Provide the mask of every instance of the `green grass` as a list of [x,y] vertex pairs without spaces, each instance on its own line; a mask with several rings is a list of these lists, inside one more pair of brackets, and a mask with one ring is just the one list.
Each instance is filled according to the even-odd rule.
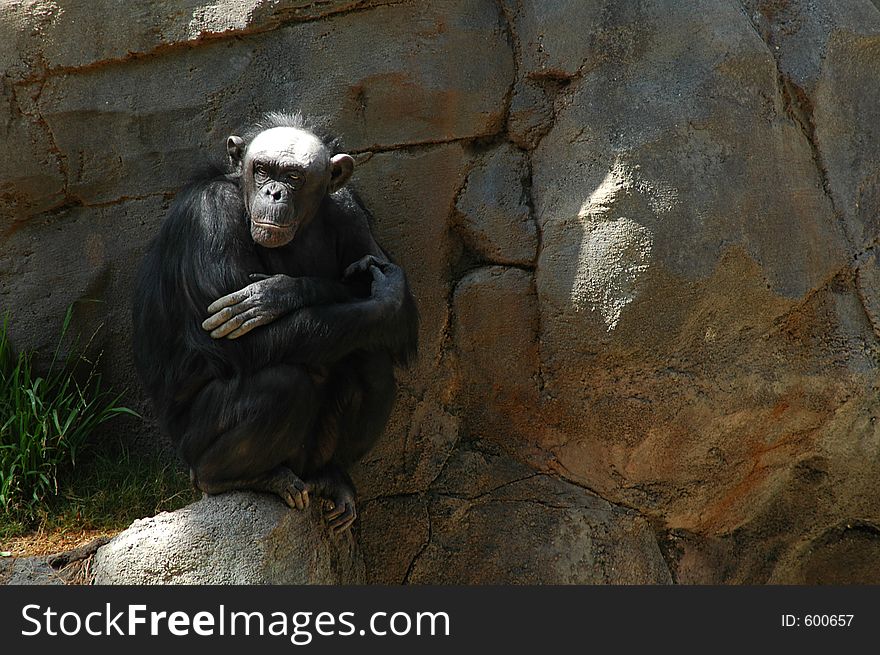
[[81,454],[94,444],[95,428],[119,415],[139,415],[120,404],[120,397],[102,384],[96,361],[90,361],[81,353],[60,354],[72,315],[72,306],[64,318],[58,345],[45,371],[37,371],[34,352],[13,353],[8,337],[9,316],[5,316],[0,327],[0,537],[20,534],[36,527],[47,529],[75,526],[85,528],[116,528],[131,520],[188,501],[191,487],[185,475],[159,455],[135,457],[121,446],[93,450],[81,463]]
[[125,528],[135,519],[154,515],[161,511],[172,511],[200,498],[201,494],[194,490],[185,471],[163,453],[143,454],[133,453],[121,443],[89,451],[81,460],[77,466],[61,479],[60,492],[46,499],[32,520],[22,521],[10,516],[0,518],[0,538],[15,537],[38,529],[48,532],[85,529],[110,530]]
[[33,522],[0,521],[0,538],[21,535],[37,528],[49,532],[76,529],[114,530],[126,527],[135,519],[154,515],[161,511],[172,511],[200,498],[201,494],[193,488],[185,471],[163,453],[143,454],[133,453],[121,443],[110,447],[91,451],[69,475],[63,478],[60,493],[46,500]]

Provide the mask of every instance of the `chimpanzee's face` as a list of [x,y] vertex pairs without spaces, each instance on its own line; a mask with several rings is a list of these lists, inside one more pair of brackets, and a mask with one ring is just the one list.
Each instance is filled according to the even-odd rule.
[[241,187],[250,222],[251,235],[256,243],[271,248],[283,246],[293,239],[300,228],[315,216],[326,194],[340,188],[352,173],[353,159],[347,155],[337,155],[331,158],[322,142],[310,132],[290,127],[276,127],[264,131],[257,135],[242,154],[242,141],[237,137],[230,137],[227,144],[230,157],[235,165],[240,165]]

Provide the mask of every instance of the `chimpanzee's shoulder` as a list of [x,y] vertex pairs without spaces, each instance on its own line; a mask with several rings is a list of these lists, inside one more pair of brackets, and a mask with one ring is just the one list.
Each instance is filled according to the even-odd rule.
[[373,222],[373,217],[355,190],[348,187],[343,188],[328,196],[326,204],[326,220],[338,227],[343,227],[355,225],[369,228]]
[[174,243],[191,243],[202,242],[206,239],[213,241],[228,239],[242,231],[244,206],[237,181],[220,171],[213,174],[208,171],[203,174],[192,178],[176,195],[163,222],[159,237],[164,249],[175,248]]

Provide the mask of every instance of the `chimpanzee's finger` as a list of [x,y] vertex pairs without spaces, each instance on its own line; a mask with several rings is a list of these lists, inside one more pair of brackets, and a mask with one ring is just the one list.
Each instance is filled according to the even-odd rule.
[[347,279],[360,273],[363,273],[366,269],[367,265],[363,259],[361,259],[353,263],[346,268],[343,274],[343,278]]
[[368,271],[370,266],[377,265],[380,261],[373,255],[365,255],[365,256],[348,266],[343,275],[344,279],[360,273],[364,273]]
[[333,505],[330,509],[325,511],[325,516],[328,521],[332,521],[338,517],[346,511],[346,507],[345,503],[333,503]]
[[[213,339],[218,339],[231,334],[241,329],[247,322],[260,319],[257,308],[253,308],[236,315],[212,331],[210,334]],[[249,328],[247,331],[253,328]]]
[[239,302],[238,304],[231,307],[224,308],[208,318],[202,324],[202,328],[206,330],[213,330],[219,327],[234,317],[247,311],[249,306]]
[[328,526],[334,533],[339,534],[343,532],[353,524],[356,518],[356,513],[353,506],[347,503],[345,505],[345,511],[340,516],[329,523]]
[[282,499],[288,506],[292,508],[296,507],[296,502],[293,494],[286,490],[283,490],[280,494]]
[[208,313],[212,314],[218,312],[223,308],[232,306],[241,302],[248,298],[251,294],[247,287],[245,288],[222,297],[212,303],[207,309]]
[[264,325],[269,322],[269,318],[263,315],[259,315],[255,317],[245,321],[242,325],[225,336],[230,339],[235,339],[240,337],[257,327]]

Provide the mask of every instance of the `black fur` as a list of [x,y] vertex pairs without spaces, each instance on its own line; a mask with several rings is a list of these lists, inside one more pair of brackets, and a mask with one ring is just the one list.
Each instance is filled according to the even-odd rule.
[[[345,470],[371,447],[387,423],[395,395],[394,365],[408,365],[416,353],[418,315],[408,287],[391,310],[371,296],[373,281],[367,273],[343,279],[347,267],[367,255],[390,261],[372,237],[367,211],[346,188],[324,197],[317,215],[285,246],[267,249],[253,242],[238,180],[231,172],[213,169],[180,191],[139,269],[133,303],[133,345],[136,367],[164,428],[191,469],[197,486],[209,492],[238,488],[275,489],[279,469],[313,482],[318,493],[328,480],[345,478]],[[213,339],[202,326],[212,301],[250,285],[253,274],[289,276],[298,280],[296,309],[236,339]],[[300,117],[271,115],[243,137],[249,142],[261,130],[283,124],[304,128],[309,125]]]

